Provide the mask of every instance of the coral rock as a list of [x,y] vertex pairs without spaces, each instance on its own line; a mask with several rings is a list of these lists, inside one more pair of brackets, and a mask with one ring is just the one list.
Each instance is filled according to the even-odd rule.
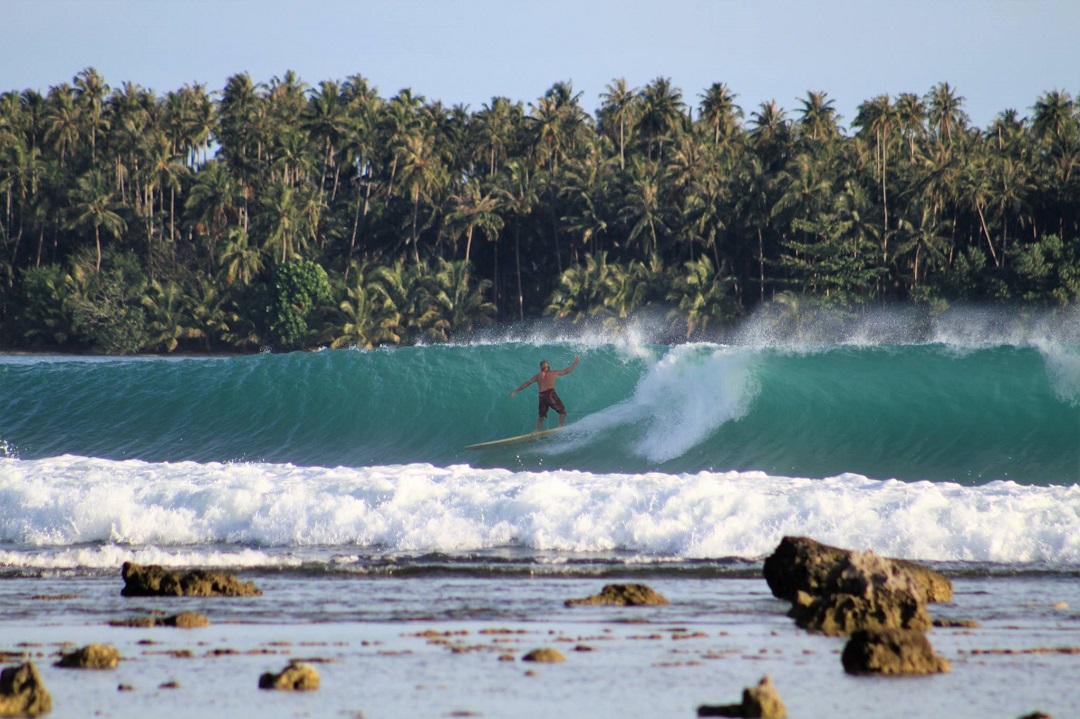
[[50,712],[52,707],[51,696],[44,686],[33,661],[16,666],[4,668],[0,673],[0,716],[6,717],[21,716],[35,716]]
[[951,671],[949,661],[934,653],[931,644],[922,632],[912,630],[886,629],[882,630],[861,630],[853,633],[843,651],[841,658],[844,669],[850,674],[860,674],[864,673],[902,675],[943,673]]
[[265,673],[260,676],[258,685],[260,689],[269,689],[298,691],[315,690],[319,688],[320,678],[316,670],[308,664],[297,663],[290,665],[278,674],[270,673]]
[[117,668],[120,660],[120,653],[115,647],[99,644],[91,644],[63,656],[54,666],[65,668],[92,669],[100,670]]
[[263,593],[251,582],[242,582],[230,574],[200,570],[194,570],[182,573],[165,569],[157,565],[142,566],[126,561],[122,567],[122,576],[126,584],[120,593],[124,596],[259,596]]
[[604,586],[599,594],[580,599],[570,599],[565,601],[565,606],[588,605],[630,606],[669,605],[669,601],[663,596],[644,584],[609,584]]
[[765,719],[785,719],[787,715],[786,709],[772,681],[770,676],[766,675],[757,686],[744,689],[742,703],[731,705],[703,705],[698,707],[698,716],[714,716],[743,717]]
[[565,657],[562,653],[555,649],[549,648],[540,648],[532,651],[525,655],[521,660],[525,661],[547,663],[556,663],[565,661]]
[[[763,574],[774,596],[793,602],[799,590],[815,595],[846,592],[836,583],[844,579],[837,567],[851,556],[851,551],[822,544],[810,538],[784,536],[776,550],[764,561]],[[925,603],[952,601],[952,584],[944,575],[916,563],[900,559],[880,559],[889,566],[888,573],[903,578],[909,585],[918,600]]]

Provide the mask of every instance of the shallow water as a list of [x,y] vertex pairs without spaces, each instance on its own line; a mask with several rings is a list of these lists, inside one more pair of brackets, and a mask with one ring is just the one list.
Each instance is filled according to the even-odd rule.
[[[952,673],[918,678],[855,677],[844,674],[838,657],[845,641],[799,631],[759,577],[652,577],[647,583],[670,599],[672,606],[639,608],[564,607],[564,599],[595,594],[610,577],[423,574],[412,577],[254,573],[242,574],[263,589],[264,597],[245,599],[122,598],[117,575],[8,577],[0,580],[0,650],[30,652],[54,698],[54,717],[79,717],[95,713],[122,719],[184,711],[198,717],[224,713],[237,719],[296,716],[435,717],[456,715],[542,717],[694,716],[699,703],[736,703],[744,688],[771,674],[792,717],[869,716],[896,718],[932,715],[965,718],[1017,717],[1039,708],[1057,717],[1080,716],[1080,653],[1045,652],[1060,647],[1080,648],[1080,586],[1076,573],[982,574],[954,578],[955,602],[931,606],[934,618],[978,620],[976,629],[938,628],[928,634],[936,651],[952,662]],[[61,644],[112,643],[125,658],[119,669],[109,672],[82,672],[51,667]],[[319,691],[295,695],[257,690],[260,673],[280,670],[294,658],[310,658],[322,678]],[[213,626],[194,630],[106,627],[106,622],[156,611],[172,613],[191,610],[207,614]],[[534,665],[519,661],[528,650],[543,646],[557,647],[568,659],[560,665]],[[177,689],[158,688],[171,680],[180,683]],[[119,684],[134,686],[134,692],[117,692]],[[188,659],[169,654],[186,649]]]

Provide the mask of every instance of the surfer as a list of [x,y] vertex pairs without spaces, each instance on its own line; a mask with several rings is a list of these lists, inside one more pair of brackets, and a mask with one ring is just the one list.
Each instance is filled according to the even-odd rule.
[[538,383],[539,395],[539,417],[537,421],[535,431],[539,432],[550,408],[555,410],[559,417],[559,427],[563,426],[566,416],[566,410],[561,400],[556,393],[554,388],[558,376],[568,374],[573,371],[579,362],[579,357],[575,356],[573,363],[565,369],[552,370],[549,362],[545,360],[540,362],[540,372],[509,393],[512,396],[534,383]]

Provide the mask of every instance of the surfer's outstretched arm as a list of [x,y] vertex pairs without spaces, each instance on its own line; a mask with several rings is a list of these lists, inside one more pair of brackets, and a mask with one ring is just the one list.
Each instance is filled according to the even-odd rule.
[[564,375],[568,374],[573,371],[579,362],[579,357],[575,356],[574,360],[572,364],[566,368],[554,371],[559,375]]
[[519,392],[535,382],[537,382],[539,377],[538,373],[515,389],[509,392],[509,396],[512,396],[518,392]]

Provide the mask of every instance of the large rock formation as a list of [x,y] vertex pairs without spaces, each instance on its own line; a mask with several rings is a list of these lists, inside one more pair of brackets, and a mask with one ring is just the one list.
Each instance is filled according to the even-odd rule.
[[32,661],[21,665],[4,668],[0,673],[0,717],[36,716],[50,712],[52,707],[52,698],[42,682],[36,667]]
[[830,568],[821,585],[827,590],[816,596],[801,590],[796,594],[790,614],[801,628],[831,635],[847,635],[859,629],[892,628],[924,630],[930,629],[931,621],[922,599],[926,594],[911,573],[898,566],[895,561],[879,557],[871,552],[849,552]]
[[911,630],[882,629],[878,630],[860,630],[852,634],[843,651],[841,659],[845,671],[851,674],[913,674],[917,675],[949,672],[952,668],[946,659],[934,653],[930,643],[922,632]]
[[744,689],[743,696],[741,704],[725,705],[700,705],[697,713],[698,717],[709,716],[742,717],[765,719],[785,719],[787,715],[786,709],[772,681],[770,676],[766,675],[757,686]]
[[319,688],[320,678],[316,670],[309,665],[301,663],[293,663],[277,674],[268,672],[261,675],[258,683],[259,689],[266,689],[296,691],[304,691],[315,690]]
[[70,653],[64,654],[55,666],[63,668],[90,669],[98,670],[113,669],[119,665],[120,657],[119,651],[115,647],[99,644],[90,644]]
[[120,593],[124,596],[259,596],[263,593],[251,582],[242,582],[230,574],[200,570],[194,570],[182,573],[165,569],[157,565],[143,566],[126,561],[122,567],[122,576],[126,584]]
[[[785,536],[772,555],[765,559],[763,571],[766,580],[774,596],[793,602],[800,590],[812,595],[820,595],[844,592],[834,584],[840,577],[836,568],[850,556],[851,551],[822,544],[810,538]],[[888,559],[892,566],[891,572],[905,577],[917,599],[924,603],[952,601],[952,584],[944,575],[910,561],[898,559]]]
[[609,584],[604,586],[599,594],[580,599],[567,599],[564,606],[591,605],[630,606],[663,605],[670,605],[669,601],[663,596],[644,584]]

